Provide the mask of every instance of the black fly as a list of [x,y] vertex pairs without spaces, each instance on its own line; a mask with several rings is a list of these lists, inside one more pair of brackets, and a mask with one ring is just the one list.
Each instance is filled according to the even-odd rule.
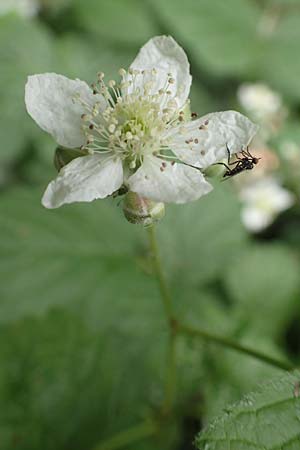
[[[252,170],[258,163],[261,158],[254,157],[250,152],[248,148],[239,152],[240,156],[236,155],[236,160],[230,163],[230,159],[231,155],[227,143],[226,147],[228,155],[228,160],[227,164],[219,162],[215,164],[222,165],[227,169],[223,175],[223,178],[227,179],[232,177],[246,170]],[[235,166],[232,168],[229,166]]]

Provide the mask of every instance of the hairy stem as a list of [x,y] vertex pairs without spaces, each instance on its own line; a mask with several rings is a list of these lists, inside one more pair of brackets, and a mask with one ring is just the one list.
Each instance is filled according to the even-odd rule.
[[176,362],[176,340],[177,334],[171,331],[169,340],[169,344],[167,360],[166,378],[165,385],[165,397],[164,402],[162,408],[162,414],[167,416],[172,409],[175,396],[176,392],[176,369],[177,371]]
[[163,272],[160,257],[156,235],[155,228],[153,225],[147,229],[149,238],[150,249],[153,260],[154,267],[159,284],[160,291],[166,317],[169,323],[171,324],[173,320],[173,315],[171,297],[169,291]]
[[269,356],[261,352],[240,344],[228,338],[216,335],[206,331],[188,325],[177,323],[177,328],[178,332],[184,334],[200,338],[204,340],[212,342],[222,346],[239,352],[255,358],[272,366],[286,371],[293,370],[293,366],[289,362],[281,361],[275,358]]
[[149,242],[151,254],[157,279],[159,283],[160,292],[166,318],[168,323],[169,331],[169,345],[168,349],[166,373],[165,390],[165,395],[164,402],[162,406],[162,414],[167,416],[172,408],[174,400],[176,387],[176,341],[177,331],[174,325],[176,322],[173,314],[171,297],[165,277],[163,272],[156,235],[154,226],[148,227]]

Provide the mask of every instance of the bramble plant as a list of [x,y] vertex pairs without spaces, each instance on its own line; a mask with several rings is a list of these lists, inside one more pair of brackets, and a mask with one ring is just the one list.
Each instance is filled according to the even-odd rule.
[[[235,111],[214,112],[199,118],[190,111],[189,93],[192,80],[188,60],[184,51],[171,36],[158,36],[149,40],[141,49],[128,70],[120,69],[120,82],[113,80],[105,81],[104,73],[98,73],[96,83],[90,88],[85,82],[50,73],[29,76],[26,86],[25,102],[28,112],[40,127],[52,135],[58,144],[54,160],[59,171],[57,178],[48,185],[42,200],[44,207],[53,209],[72,202],[87,202],[108,197],[121,197],[124,214],[129,222],[145,225],[149,240],[148,250],[150,269],[157,279],[163,308],[165,327],[168,337],[163,397],[153,409],[149,408],[142,422],[97,445],[94,450],[110,450],[138,444],[139,439],[158,435],[176,415],[176,401],[179,387],[178,358],[183,340],[202,341],[221,347],[222,351],[231,350],[241,357],[259,361],[283,371],[290,371],[293,367],[288,361],[240,342],[212,329],[196,326],[176,309],[160,255],[160,245],[157,239],[155,225],[164,215],[165,204],[193,202],[212,191],[205,172],[228,157],[233,156],[248,146],[258,129],[248,118]],[[258,392],[247,397],[238,405],[229,409],[197,438],[196,443],[200,450],[220,450],[226,448],[234,450],[296,450],[300,442],[300,418],[299,373],[295,372],[262,387]],[[119,283],[117,270],[113,275],[115,284]],[[105,285],[105,278],[100,282]]]
[[202,171],[227,156],[227,147],[234,153],[247,146],[258,129],[249,119],[234,111],[213,113],[196,120],[190,120],[188,97],[192,79],[190,73],[188,60],[183,50],[171,37],[161,36],[152,39],[142,48],[128,70],[120,69],[121,81],[118,85],[114,79],[104,83],[104,73],[98,73],[98,82],[91,87],[79,80],[70,80],[60,75],[52,74],[32,75],[27,81],[25,99],[28,112],[39,125],[56,139],[58,144],[66,148],[76,148],[82,150],[82,156],[74,155],[74,160],[63,167],[56,179],[50,183],[43,197],[43,205],[48,208],[55,208],[67,203],[104,198],[115,193],[123,186],[142,197],[159,202],[184,203],[198,199],[209,192],[212,188],[203,175]]

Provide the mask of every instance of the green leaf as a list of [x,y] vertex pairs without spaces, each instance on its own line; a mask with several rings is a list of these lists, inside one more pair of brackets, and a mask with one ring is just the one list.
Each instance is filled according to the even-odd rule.
[[256,391],[244,397],[241,402],[226,409],[225,413],[217,419],[197,437],[196,442],[198,450],[223,450],[227,448],[234,450],[298,450],[300,443],[300,404],[299,389],[300,371],[291,374],[287,374],[282,377],[263,385]]
[[[148,302],[148,313],[144,310],[142,315],[138,304],[132,298],[132,303],[127,302],[127,313],[123,315],[112,302],[102,306],[101,315],[101,324],[96,331],[91,329],[82,316],[58,309],[53,310],[40,319],[26,319],[9,326],[0,326],[0,399],[2,406],[0,413],[1,450],[14,450],[16,443],[23,450],[62,450],[68,448],[83,450],[93,447],[100,442],[143,421],[148,417],[151,406],[155,405],[161,396],[161,370],[164,359],[165,335],[161,331],[158,319],[151,326],[151,334],[146,324],[158,315],[152,316],[151,310],[155,309],[155,303]],[[115,322],[106,322],[108,308],[115,308]],[[157,344],[153,346],[153,332],[157,338]],[[147,323],[140,321],[147,315]],[[131,324],[134,316],[135,325]],[[143,332],[139,329],[143,325]]]
[[191,102],[191,112],[196,112],[199,118],[200,117],[210,112],[218,110],[219,106],[218,101],[211,96],[200,83],[198,83],[194,80],[191,87],[190,95],[189,95]]
[[[2,257],[0,265],[1,286],[0,291],[0,321],[14,320],[28,314],[41,314],[53,305],[71,305],[77,307],[88,298],[93,297],[95,304],[108,301],[121,301],[119,293],[120,285],[114,282],[118,278],[128,286],[128,295],[140,296],[141,283],[147,283],[149,277],[141,281],[142,273],[138,271],[134,259],[134,251],[138,243],[137,237],[140,230],[129,225],[123,217],[121,209],[117,207],[117,200],[111,205],[107,202],[95,202],[91,204],[78,204],[53,211],[45,210],[40,203],[41,192],[32,192],[20,191],[2,197],[1,203],[0,244]],[[14,281],[17,274],[18,284]]]
[[20,154],[29,142],[31,137],[37,132],[38,128],[26,112],[24,100],[24,93],[27,76],[36,73],[47,72],[53,70],[53,64],[52,41],[51,37],[41,24],[26,21],[14,16],[0,17],[0,58],[1,62],[0,85],[0,100],[1,108],[3,112],[0,123],[0,140],[1,144],[0,161],[3,163],[12,161]]
[[295,57],[298,51],[298,44],[300,37],[300,16],[298,0],[280,0],[265,2],[264,7],[260,7],[258,2],[247,0],[229,0],[225,2],[221,0],[208,1],[204,0],[186,0],[183,9],[181,0],[167,0],[163,2],[157,0],[153,0],[153,4],[165,27],[191,54],[193,64],[191,68],[192,74],[204,67],[219,82],[218,77],[222,76],[241,77],[246,80],[253,79],[264,80],[274,88],[286,95],[293,104],[299,100],[300,90],[300,82],[298,74],[300,70],[299,58]]
[[[86,204],[76,204],[51,211],[44,209],[40,204],[42,190],[37,192],[17,192],[4,195],[0,205],[0,248],[3,255],[0,265],[0,321],[9,321],[27,314],[41,314],[53,305],[69,305],[78,306],[88,297],[94,299],[90,304],[97,305],[97,298],[101,298],[103,302],[119,298],[120,285],[115,283],[118,276],[122,277],[127,290],[127,296],[153,295],[153,283],[152,278],[145,276],[136,264],[148,271],[149,267],[145,254],[145,246],[142,242],[141,236],[146,234],[142,228],[128,224],[124,218],[117,201],[98,201]],[[210,195],[196,203],[179,207],[168,207],[166,217],[159,225],[159,236],[161,240],[162,256],[175,288],[181,282],[188,286],[191,282],[195,285],[212,279],[223,272],[226,264],[238,254],[245,238],[245,233],[239,221],[238,206],[234,198],[228,191],[216,190]],[[182,298],[185,294],[184,289],[179,291]],[[18,273],[18,283],[13,282]],[[52,176],[56,175],[55,168]]]
[[239,206],[236,198],[227,184],[217,185],[217,180],[215,189],[208,195],[193,203],[177,206],[168,206],[166,216],[159,227],[162,257],[172,277],[172,281],[178,285],[182,283],[189,284],[189,283],[198,284],[211,281],[215,277],[222,276],[226,269],[238,255],[247,241],[247,235],[240,221]]
[[[16,441],[24,443],[22,450],[39,450],[43,445],[46,450],[70,448],[84,450],[141,422],[154,410],[158,409],[162,401],[163,380],[168,336],[156,280],[142,271],[138,256],[143,254],[140,236],[145,230],[126,223],[116,202],[101,201],[64,207],[56,211],[45,210],[40,205],[40,193],[24,191],[9,192],[2,196],[0,208],[1,212],[0,250],[2,255],[0,267],[0,315],[2,324],[0,328],[0,364],[2,368],[0,376],[0,403],[9,405],[0,412],[0,426],[6,450],[13,450]],[[155,448],[167,449],[174,433],[169,436],[167,425],[159,438],[162,443]],[[186,386],[189,390],[191,377],[195,380],[195,370],[185,371]],[[181,364],[187,356],[183,343]],[[183,402],[186,391],[182,388],[179,395]]]
[[238,261],[228,267],[226,274],[225,280],[230,298],[235,304],[235,309],[240,323],[244,323],[246,327],[254,328],[260,334],[266,336],[278,336],[284,329],[297,310],[297,295],[299,292],[299,263],[293,252],[286,247],[279,245],[272,245],[270,244],[251,247],[241,255]]
[[[264,382],[277,375],[280,369],[274,367],[256,359],[231,350],[211,345],[208,349],[205,361],[204,360],[205,369],[204,373],[205,387],[203,395],[205,400],[205,423],[220,414],[221,414],[228,404],[238,401],[245,394],[256,388],[257,384]],[[254,329],[248,330],[239,330],[239,332],[231,332],[230,337],[235,341],[245,346],[259,351],[266,355],[271,356],[278,360],[285,361],[285,357],[283,353],[270,337],[261,337]],[[227,315],[230,316],[232,329],[238,327],[239,323],[230,310]]]
[[[255,36],[259,14],[259,10],[255,3],[247,0],[216,0],[212,1],[202,0],[186,0],[183,5],[181,0],[168,0],[163,2],[155,0],[155,6],[169,32],[185,47],[191,51],[194,59],[200,66],[204,65],[215,75],[220,74],[235,75],[247,72],[257,52],[257,43]],[[192,72],[196,69],[192,67]]]
[[[300,97],[300,81],[298,75],[300,68],[299,58],[295,57],[298,51],[298,44],[300,37],[300,14],[299,9],[291,8],[290,12],[279,14],[279,15],[273,31],[266,40],[265,44],[265,48],[258,65],[259,72],[259,76],[268,81],[274,88],[279,90],[285,95],[289,97],[290,101],[294,103],[298,101]],[[272,14],[272,10],[270,10],[270,15]]]
[[150,38],[157,34],[157,29],[149,13],[147,6],[147,2],[136,0],[115,0],[112,2],[109,0],[85,0],[84,2],[80,0],[76,0],[74,6],[80,25],[84,26],[87,31],[95,33],[108,41],[124,45],[142,45]]
[[43,14],[46,14],[46,16],[54,16],[71,5],[72,0],[39,0],[40,6],[42,9]]
[[82,37],[75,34],[67,34],[56,41],[56,51],[57,65],[61,73],[71,78],[79,78],[91,83],[97,81],[97,73],[100,71],[104,72],[107,80],[119,78],[118,70],[122,67],[128,67],[131,63],[135,56],[137,50],[125,49],[119,49],[105,42],[98,42],[98,38],[89,40],[83,36]]
[[[70,448],[82,449],[91,448],[97,443],[143,421],[162,402],[162,395],[167,333],[156,280],[142,272],[137,263],[137,255],[141,247],[139,243],[140,228],[127,224],[116,202],[105,201],[67,207],[54,211],[45,210],[40,204],[40,193],[21,191],[3,196],[1,202],[1,222],[0,305],[1,327],[0,364],[2,368],[0,376],[0,403],[8,406],[0,412],[1,450],[13,450],[16,441],[22,443],[22,450],[39,450],[42,446],[47,450]],[[166,441],[162,448],[168,448]]]

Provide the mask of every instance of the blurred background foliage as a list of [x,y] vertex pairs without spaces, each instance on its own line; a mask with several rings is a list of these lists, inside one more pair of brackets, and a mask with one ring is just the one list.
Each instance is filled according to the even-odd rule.
[[[300,23],[300,0],[44,0],[36,1],[0,0],[0,187],[0,450],[97,450],[101,442],[139,423],[158,410],[162,400],[167,343],[167,333],[157,287],[151,268],[144,230],[125,222],[119,200],[99,201],[89,204],[67,206],[55,211],[44,210],[40,204],[41,191],[56,173],[52,162],[55,144],[26,114],[24,103],[24,86],[29,73],[55,72],[93,82],[99,69],[112,79],[119,68],[128,66],[141,46],[153,35],[171,34],[184,48],[189,56],[193,78],[192,109],[201,114],[222,109],[236,109],[247,114],[261,124],[261,132],[251,148],[262,156],[262,168],[253,179],[249,173],[236,183],[215,181],[215,191],[194,204],[167,207],[166,217],[158,227],[160,246],[177,313],[191,323],[279,357],[300,361],[300,285],[299,281],[300,233],[300,61],[299,57]],[[140,450],[190,450],[196,432],[229,403],[279,371],[265,364],[212,344],[181,338],[177,356],[178,380],[174,415],[164,422],[158,434],[126,448],[130,449],[138,445]],[[240,215],[245,207],[243,189],[267,178],[273,177],[292,199],[285,208],[271,207],[276,196],[261,206],[261,195],[256,206],[272,210],[264,226],[253,227]],[[258,97],[259,106],[248,103],[240,88],[246,84],[263,84],[277,100],[277,109],[271,104],[269,114],[262,113],[269,97]]]

